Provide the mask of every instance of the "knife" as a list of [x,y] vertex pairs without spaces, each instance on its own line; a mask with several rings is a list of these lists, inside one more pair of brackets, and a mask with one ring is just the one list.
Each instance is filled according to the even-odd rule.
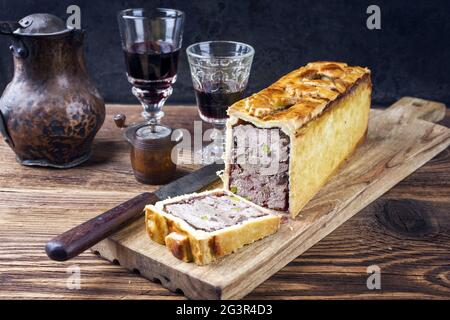
[[215,164],[215,163],[203,167],[164,186],[152,193],[148,192],[143,193],[71,229],[57,236],[48,242],[45,247],[45,251],[50,259],[58,261],[65,261],[73,258],[94,245],[122,228],[142,215],[144,208],[147,204],[154,204],[158,201],[184,194],[198,191],[212,183],[218,178],[216,172],[223,169],[223,164]]

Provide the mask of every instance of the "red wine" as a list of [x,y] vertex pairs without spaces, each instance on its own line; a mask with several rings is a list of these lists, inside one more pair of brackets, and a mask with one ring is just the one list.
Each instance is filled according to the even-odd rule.
[[171,44],[161,41],[148,41],[146,42],[141,42],[133,43],[130,47],[125,50],[125,59],[128,75],[137,80],[149,80],[153,81],[160,80],[164,80],[168,78],[172,78],[177,74],[179,50],[175,50]]
[[145,99],[151,103],[157,103],[164,98],[165,93],[161,91],[168,89],[175,81],[177,72],[178,62],[179,50],[174,48],[172,44],[162,41],[148,41],[144,42],[138,42],[133,44],[124,50],[125,61],[130,82],[136,87],[145,91]]
[[196,99],[201,115],[211,119],[226,119],[227,117],[226,111],[230,105],[243,98],[244,89],[239,88],[237,84],[233,82],[227,82],[225,83],[204,83],[202,90],[195,89]]

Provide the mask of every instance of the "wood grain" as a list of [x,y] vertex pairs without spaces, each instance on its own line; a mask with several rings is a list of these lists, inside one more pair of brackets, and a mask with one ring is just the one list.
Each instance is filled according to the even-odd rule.
[[[166,287],[173,291],[180,290],[189,298],[202,299],[229,299],[242,298],[258,285],[323,238],[344,222],[388,190],[450,144],[450,129],[421,120],[430,117],[436,121],[442,106],[431,103],[419,104],[419,100],[404,98],[386,111],[371,114],[368,136],[365,142],[347,164],[321,191],[306,207],[297,218],[282,226],[278,233],[246,247],[233,254],[207,266],[200,266],[181,262],[172,256],[170,252],[160,245],[149,241],[142,221],[138,221],[92,248],[111,261],[119,261],[121,265],[130,270],[139,270],[142,275],[149,279],[157,279]],[[427,113],[420,109],[422,105],[427,108]],[[437,112],[428,112],[434,108]]]
[[[112,124],[112,115],[120,111],[125,112],[129,119],[139,119],[140,106],[108,106],[107,120],[96,141],[93,158],[80,170],[53,170],[22,167],[15,162],[14,155],[4,143],[0,144],[0,298],[117,299],[185,299],[182,295],[168,291],[159,284],[147,280],[86,252],[75,260],[62,263],[50,261],[45,255],[44,244],[56,235],[99,214],[144,191],[152,191],[156,188],[135,183],[129,163],[127,144],[122,140],[120,132]],[[246,297],[250,299],[349,298],[450,298],[449,242],[450,172],[450,149],[448,148],[402,181],[374,203],[366,208],[267,280]],[[404,202],[407,209],[401,209],[406,215],[418,205],[428,211],[422,218],[426,231],[410,227],[406,231],[396,222],[393,227],[379,213],[391,208],[394,200],[394,208]],[[197,110],[191,107],[172,106],[166,108],[165,122],[177,127],[183,126],[192,128],[192,119],[198,119]],[[382,269],[382,290],[371,291],[366,288],[366,266],[377,263]],[[81,270],[81,290],[71,290],[66,287],[67,266],[78,265]],[[442,122],[450,126],[450,111]],[[422,221],[415,216],[411,221]]]

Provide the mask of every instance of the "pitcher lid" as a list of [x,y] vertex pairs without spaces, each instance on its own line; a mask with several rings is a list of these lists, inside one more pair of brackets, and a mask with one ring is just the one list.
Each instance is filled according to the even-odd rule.
[[73,28],[67,27],[64,21],[55,15],[43,13],[38,13],[29,15],[23,18],[18,22],[20,27],[16,29],[13,33],[18,35],[31,36],[46,36],[57,35],[67,33],[73,30]]

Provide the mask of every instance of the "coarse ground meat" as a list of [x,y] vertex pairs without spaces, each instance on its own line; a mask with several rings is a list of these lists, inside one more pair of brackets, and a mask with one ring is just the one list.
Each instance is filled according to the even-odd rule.
[[258,205],[271,209],[282,211],[288,211],[289,205],[288,201],[289,187],[289,149],[290,139],[280,128],[258,128],[250,124],[242,124],[233,127],[233,139],[232,162],[230,166],[230,190],[235,193],[249,200]]

